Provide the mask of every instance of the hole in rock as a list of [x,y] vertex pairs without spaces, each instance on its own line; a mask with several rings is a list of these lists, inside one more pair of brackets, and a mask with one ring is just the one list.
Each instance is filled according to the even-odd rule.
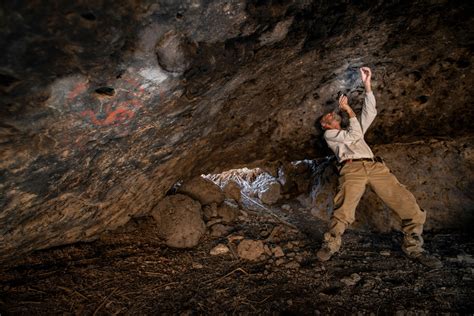
[[9,87],[13,84],[19,81],[18,79],[10,75],[6,74],[0,74],[0,85],[4,87]]
[[92,13],[90,12],[86,12],[79,15],[84,19],[88,20],[89,21],[94,21],[96,20],[96,16]]
[[468,68],[470,65],[471,64],[469,60],[467,59],[461,59],[456,62],[456,66],[459,68]]
[[418,96],[416,99],[420,104],[424,104],[424,103],[428,102],[429,98],[429,97],[425,95],[420,95],[422,96]]
[[96,93],[102,95],[112,96],[116,93],[115,92],[114,88],[109,87],[105,86],[103,87],[101,87],[95,90]]

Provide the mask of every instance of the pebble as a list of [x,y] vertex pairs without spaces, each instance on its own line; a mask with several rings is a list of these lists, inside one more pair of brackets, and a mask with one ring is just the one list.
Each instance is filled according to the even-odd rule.
[[296,269],[300,268],[300,264],[298,262],[294,261],[291,261],[286,264],[285,263],[285,268],[292,269]]
[[391,254],[391,252],[386,250],[382,250],[384,251],[380,251],[380,255],[385,256],[390,256]]
[[285,255],[282,248],[279,246],[277,246],[272,249],[272,251],[273,255],[278,258],[283,257]]
[[230,251],[228,247],[225,245],[223,244],[219,244],[212,249],[211,248],[210,254],[213,255],[219,255],[224,254]]
[[285,259],[281,258],[277,260],[276,259],[275,263],[278,267],[279,266],[285,263],[286,261]]
[[340,281],[348,286],[352,286],[358,283],[361,279],[361,277],[356,273],[354,273],[349,277],[341,279],[342,280]]
[[264,252],[269,256],[273,255],[272,254],[272,252],[271,249],[267,246],[269,245],[264,245]]
[[199,263],[193,262],[192,265],[193,268],[196,269],[202,269],[203,267],[203,265]]
[[235,241],[239,241],[245,238],[243,237],[245,236],[238,235],[235,235],[227,237],[228,241],[231,242]]
[[291,206],[288,204],[283,204],[281,207],[281,209],[285,211],[289,211],[291,210]]

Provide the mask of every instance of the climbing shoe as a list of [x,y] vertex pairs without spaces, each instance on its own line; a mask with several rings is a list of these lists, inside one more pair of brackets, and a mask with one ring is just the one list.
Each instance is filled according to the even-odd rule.
[[438,269],[444,266],[443,265],[443,264],[439,259],[432,255],[426,252],[421,252],[417,253],[407,254],[408,257],[430,268],[434,269]]
[[316,255],[317,259],[322,262],[324,262],[330,259],[335,252],[331,251],[328,247],[324,246],[316,253]]

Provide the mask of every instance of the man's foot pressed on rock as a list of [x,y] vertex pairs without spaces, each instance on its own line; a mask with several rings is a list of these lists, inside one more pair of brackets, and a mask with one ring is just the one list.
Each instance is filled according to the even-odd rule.
[[433,269],[437,269],[443,267],[443,264],[439,259],[432,255],[426,252],[418,252],[420,253],[407,254],[408,257],[428,267]]
[[324,262],[330,259],[335,252],[331,251],[328,247],[324,246],[316,253],[317,258],[320,262]]

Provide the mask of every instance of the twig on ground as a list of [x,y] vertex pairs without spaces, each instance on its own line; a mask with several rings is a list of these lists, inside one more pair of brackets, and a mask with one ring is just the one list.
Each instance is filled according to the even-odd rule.
[[89,298],[87,298],[87,297],[76,290],[61,286],[58,286],[58,288],[63,290],[69,293],[73,293],[87,300],[89,300]]
[[217,279],[208,281],[205,283],[209,283],[213,282],[211,283],[217,282],[229,276],[235,272],[237,271],[241,271],[243,273],[247,275],[249,275],[250,274],[243,269],[241,268],[236,268],[236,269]]
[[118,289],[119,288],[115,288],[99,305],[96,309],[93,314],[93,316],[97,315],[98,312],[102,307],[108,300]]

